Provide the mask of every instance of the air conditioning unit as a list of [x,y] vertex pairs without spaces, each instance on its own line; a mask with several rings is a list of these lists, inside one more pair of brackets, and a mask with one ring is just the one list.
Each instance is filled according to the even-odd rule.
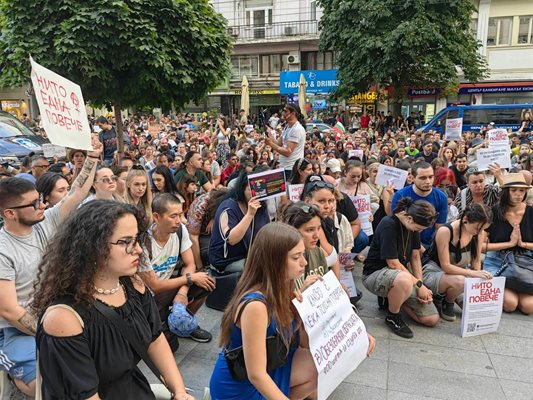
[[228,33],[230,36],[235,38],[239,36],[239,28],[237,27],[228,27]]
[[287,60],[288,64],[299,64],[300,62],[300,56],[298,52],[292,52],[288,55]]
[[287,36],[292,36],[297,34],[297,30],[296,27],[292,26],[285,26],[284,29],[284,34]]

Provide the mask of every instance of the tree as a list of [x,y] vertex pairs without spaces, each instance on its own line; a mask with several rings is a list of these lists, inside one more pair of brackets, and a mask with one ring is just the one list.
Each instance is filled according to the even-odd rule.
[[83,91],[85,99],[97,104],[114,104],[121,153],[123,149],[121,111],[123,107],[136,106],[169,107],[173,105],[178,108],[191,101],[198,102],[221,83],[229,73],[231,45],[225,19],[210,6],[207,0],[24,0],[0,0],[0,87],[12,87],[27,84],[30,74],[29,54],[42,65],[79,84]]
[[378,84],[390,84],[394,89],[394,97],[399,101],[405,94],[405,87],[427,87],[448,88],[459,84],[457,67],[461,68],[467,81],[475,82],[487,75],[487,69],[484,58],[478,51],[480,45],[472,35],[470,27],[471,16],[475,10],[472,0],[318,0],[325,11],[320,23],[321,28],[320,45],[323,50],[337,50],[340,85],[334,96],[348,98],[359,92],[368,90],[370,86]]

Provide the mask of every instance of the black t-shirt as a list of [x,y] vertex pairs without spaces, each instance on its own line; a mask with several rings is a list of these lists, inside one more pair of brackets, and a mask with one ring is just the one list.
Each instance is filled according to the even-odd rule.
[[384,217],[375,231],[368,255],[364,263],[363,274],[369,275],[376,271],[387,268],[387,259],[398,259],[406,268],[410,260],[412,251],[416,249],[420,249],[420,233],[408,231],[401,223],[396,215]]
[[[510,223],[506,220],[501,219],[498,212],[499,206],[497,205],[492,208],[493,216],[493,222],[487,231],[488,231],[490,238],[490,243],[501,243],[509,241],[512,233],[513,228]],[[526,206],[526,210],[520,223],[520,230],[522,238],[522,241],[528,243],[533,242],[533,206]],[[520,248],[516,247],[508,250],[516,250]]]
[[467,169],[466,169],[462,172],[458,170],[456,165],[452,165],[450,169],[452,170],[455,176],[456,180],[457,186],[462,189],[467,185],[466,177],[466,173]]
[[341,193],[343,195],[343,199],[336,201],[336,211],[342,214],[347,218],[350,223],[354,221],[358,218],[358,213],[353,203],[347,194]]

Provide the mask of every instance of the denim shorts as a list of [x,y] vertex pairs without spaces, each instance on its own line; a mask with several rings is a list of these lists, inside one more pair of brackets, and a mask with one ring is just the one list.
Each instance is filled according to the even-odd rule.
[[[485,259],[483,263],[483,269],[489,272],[495,276],[500,269],[503,265],[506,260],[506,257],[510,250],[504,250],[500,251],[487,251]],[[533,258],[533,251],[529,250],[523,254]],[[514,258],[511,259],[514,260]]]
[[9,327],[0,329],[0,369],[7,371],[12,378],[21,380],[26,384],[31,383],[36,377],[36,344],[35,337],[27,335],[15,328]]

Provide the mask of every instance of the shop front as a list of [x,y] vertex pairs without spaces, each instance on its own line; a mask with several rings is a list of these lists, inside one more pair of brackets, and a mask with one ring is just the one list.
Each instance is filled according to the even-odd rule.
[[459,89],[459,96],[463,96],[470,97],[470,104],[529,104],[533,103],[533,81],[516,81],[514,82],[489,82],[473,84],[468,83],[460,84]]

